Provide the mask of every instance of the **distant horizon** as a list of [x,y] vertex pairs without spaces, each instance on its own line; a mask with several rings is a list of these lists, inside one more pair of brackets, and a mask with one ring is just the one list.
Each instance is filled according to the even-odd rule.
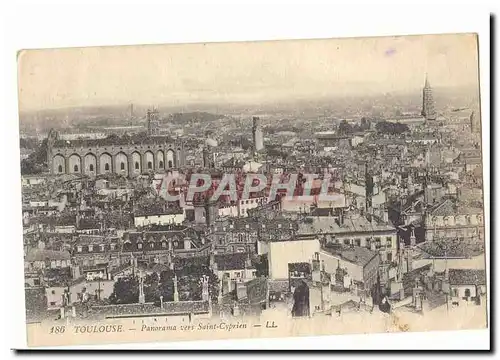
[[[287,98],[270,100],[254,101],[242,101],[238,102],[234,101],[220,101],[208,100],[204,101],[200,100],[191,102],[177,103],[161,103],[149,104],[131,101],[126,103],[126,101],[111,103],[88,104],[37,109],[32,109],[23,111],[19,110],[19,115],[33,115],[37,113],[49,112],[66,111],[82,109],[103,108],[123,108],[124,112],[131,104],[136,108],[158,108],[159,110],[183,107],[212,106],[229,107],[233,106],[237,107],[250,106],[248,107],[259,106],[288,105],[297,102],[319,102],[331,100],[338,100],[354,98],[372,98],[390,96],[400,97],[420,95],[423,87],[419,89],[407,90],[377,93],[373,92],[368,94],[347,94],[316,96],[296,98]],[[471,97],[480,95],[474,85],[463,85],[459,86],[433,86],[433,90],[439,90],[438,92],[434,91],[434,95],[439,97],[439,91],[445,89],[449,92],[447,95],[452,95],[449,93],[466,92],[471,92]]]
[[195,44],[179,44],[28,50],[21,51],[18,56],[19,111],[23,112],[80,107],[110,106],[128,103],[173,107],[199,103],[212,104],[262,104],[341,97],[358,97],[417,91],[423,87],[427,75],[433,88],[467,86],[479,90],[477,38],[474,34],[444,34],[434,35],[273,41]]

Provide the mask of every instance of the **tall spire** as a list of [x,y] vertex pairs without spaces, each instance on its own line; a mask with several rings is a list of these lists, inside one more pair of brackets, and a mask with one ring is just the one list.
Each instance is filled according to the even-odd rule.
[[429,82],[427,73],[426,72],[425,83],[423,90],[422,103],[422,110],[421,114],[424,116],[427,121],[431,121],[436,120],[437,114],[435,108],[435,104],[433,96],[433,91],[431,87]]

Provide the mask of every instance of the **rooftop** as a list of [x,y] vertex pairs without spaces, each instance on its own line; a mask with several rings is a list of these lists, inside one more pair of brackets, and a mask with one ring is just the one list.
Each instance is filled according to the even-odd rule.
[[346,216],[342,225],[339,224],[335,217],[307,217],[306,220],[299,225],[299,233],[303,234],[312,233],[343,233],[368,232],[397,231],[394,227],[388,224],[375,221],[371,222],[364,216],[356,215],[350,217]]
[[48,261],[59,260],[70,260],[70,253],[67,251],[59,251],[44,249],[35,248],[29,250],[26,255],[25,260],[29,262],[40,261],[45,261],[50,260]]
[[485,270],[469,269],[449,269],[449,281],[450,285],[486,285],[486,274]]
[[330,246],[326,245],[328,246],[322,247],[323,251],[332,255],[339,256],[346,261],[360,265],[364,267],[374,258],[378,256],[378,253],[370,250],[364,247],[355,246],[351,247],[343,246],[344,245],[336,246]]

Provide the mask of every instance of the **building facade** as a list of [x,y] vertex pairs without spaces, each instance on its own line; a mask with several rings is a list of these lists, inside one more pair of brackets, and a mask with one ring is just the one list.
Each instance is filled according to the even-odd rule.
[[183,144],[164,136],[150,136],[140,140],[126,137],[119,138],[111,137],[100,139],[65,141],[59,140],[57,133],[51,132],[49,136],[47,154],[47,161],[50,172],[57,175],[68,174],[81,174],[93,177],[103,174],[115,173],[127,177],[135,177],[145,173],[154,172],[163,172],[183,166],[185,162]]

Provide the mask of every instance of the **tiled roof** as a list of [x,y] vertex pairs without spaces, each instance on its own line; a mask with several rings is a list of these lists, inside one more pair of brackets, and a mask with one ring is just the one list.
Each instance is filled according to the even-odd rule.
[[471,269],[449,269],[449,281],[450,285],[486,285],[486,274],[485,270]]
[[344,259],[350,262],[363,266],[367,265],[373,259],[378,256],[378,253],[370,250],[364,247],[357,246],[349,247],[344,246],[336,247],[330,247],[326,246],[321,249],[331,254],[339,256]]
[[480,254],[484,252],[484,243],[476,241],[471,241],[467,239],[455,239],[445,238],[443,239],[435,239],[431,242],[421,244],[419,247],[423,252],[431,257],[438,257],[459,258],[469,258]]
[[388,224],[368,221],[364,216],[358,216],[348,217],[346,216],[342,225],[339,225],[334,217],[309,217],[299,225],[299,233],[304,234],[319,233],[352,233],[358,232],[397,231],[394,227]]
[[57,260],[69,260],[70,256],[69,252],[65,251],[57,251],[44,249],[40,249],[36,248],[37,249],[30,249],[26,255],[25,260],[29,262],[38,261],[43,261],[50,260],[48,261]]

